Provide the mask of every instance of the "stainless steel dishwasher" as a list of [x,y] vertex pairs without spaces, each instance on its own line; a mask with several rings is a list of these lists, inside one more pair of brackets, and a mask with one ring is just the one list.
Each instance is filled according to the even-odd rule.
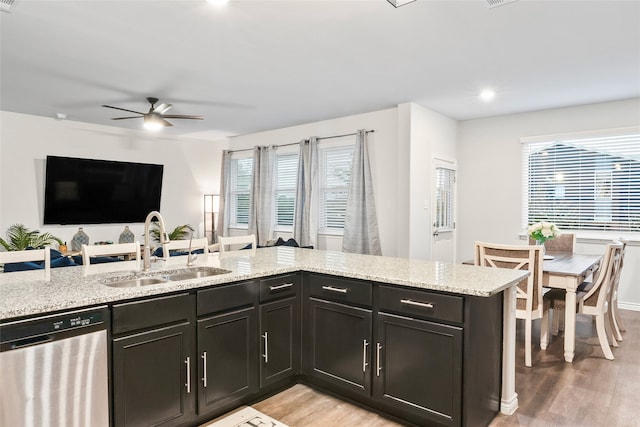
[[0,427],[55,427],[109,427],[109,409],[107,332],[109,312],[105,306],[88,310],[83,310],[0,324]]

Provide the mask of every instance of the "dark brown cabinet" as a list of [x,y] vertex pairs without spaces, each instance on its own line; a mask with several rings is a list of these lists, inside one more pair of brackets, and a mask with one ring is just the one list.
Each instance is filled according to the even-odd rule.
[[261,388],[268,387],[300,373],[300,332],[300,298],[301,276],[297,274],[287,274],[260,280],[260,339],[261,343],[260,384]]
[[257,370],[257,315],[255,307],[252,306],[228,313],[213,316],[198,320],[198,411],[200,415],[219,408],[235,404],[245,397],[258,391]]
[[370,367],[372,328],[372,312],[370,308],[372,301],[372,286],[368,283],[321,275],[309,275],[308,297],[306,302],[305,367],[305,374],[316,380],[325,387],[337,388],[346,392],[368,397],[371,393],[371,376]]
[[460,425],[461,416],[462,356],[462,328],[389,314],[379,313],[377,317],[377,338],[374,345],[374,400],[379,401],[415,416],[414,421],[426,418],[451,426]]
[[257,290],[255,282],[248,281],[199,291],[197,297],[198,387],[198,414],[201,415],[224,408],[229,408],[241,403],[242,399],[257,392],[259,388],[258,377],[258,335]]
[[191,381],[193,366],[192,347],[194,343],[194,328],[193,324],[194,296],[185,294],[176,296],[155,298],[141,302],[120,304],[113,307],[113,334],[112,361],[114,426],[139,426],[143,425],[174,426],[187,422],[192,415],[195,407],[195,390]]

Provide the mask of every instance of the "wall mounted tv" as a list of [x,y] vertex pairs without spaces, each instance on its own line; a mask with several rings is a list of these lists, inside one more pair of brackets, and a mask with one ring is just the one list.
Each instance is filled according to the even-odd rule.
[[160,208],[163,171],[162,165],[51,156],[47,156],[45,170],[44,224],[75,224],[134,223],[143,222],[149,212]]

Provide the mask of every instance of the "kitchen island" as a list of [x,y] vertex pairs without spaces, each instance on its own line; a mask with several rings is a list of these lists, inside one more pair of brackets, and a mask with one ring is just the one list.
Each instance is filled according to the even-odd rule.
[[[259,396],[261,391],[271,392],[299,375],[302,380],[401,418],[406,412],[393,413],[393,407],[403,400],[401,395],[389,403],[389,389],[396,380],[388,377],[378,383],[376,379],[394,371],[390,365],[388,370],[381,365],[385,357],[391,358],[394,351],[402,353],[404,347],[393,348],[392,341],[408,331],[421,331],[416,337],[446,336],[458,363],[472,363],[476,357],[468,354],[477,345],[472,337],[482,335],[484,319],[498,319],[491,324],[502,326],[502,305],[504,300],[505,325],[510,329],[514,325],[512,296],[513,286],[526,276],[526,272],[385,257],[380,257],[284,247],[239,251],[198,257],[194,266],[224,269],[230,272],[213,276],[128,288],[108,287],[106,282],[129,277],[136,262],[123,262],[91,267],[97,273],[83,277],[83,266],[52,269],[50,282],[34,279],[38,272],[0,274],[0,318],[3,322],[24,319],[33,316],[107,304],[113,309],[114,358],[119,356],[117,344],[121,331],[116,325],[116,319],[144,312],[145,304],[170,296],[183,298],[185,312],[194,311],[199,326],[223,324],[218,314],[210,315],[208,310],[224,301],[247,298],[242,309],[266,308],[259,321],[247,320],[247,326],[254,323],[267,324],[279,314],[269,317],[267,307],[280,310],[272,313],[285,313],[277,305],[289,300],[267,296],[263,299],[262,289],[277,289],[283,285],[300,287],[300,293],[291,294],[291,301],[299,301],[301,314],[292,333],[300,338],[301,368],[289,370],[294,376],[287,379],[265,376],[260,384],[248,392],[249,399]],[[340,378],[339,372],[328,372],[335,349],[328,351],[321,346],[322,334],[329,330],[349,329],[322,323],[331,319],[349,322],[357,317],[364,319],[363,327],[368,335],[360,342],[363,385],[349,378]],[[468,398],[461,398],[453,404],[452,415],[430,409],[423,411],[440,425],[475,425]],[[511,341],[505,349],[502,378],[502,404],[514,409],[515,393],[513,389],[513,350]],[[462,395],[473,387],[470,369],[458,366],[452,372],[455,384],[452,391]],[[173,257],[168,260],[155,263],[145,277],[162,275],[166,271],[184,267],[186,257]],[[223,303],[219,313],[239,315],[241,311]],[[229,407],[230,401],[218,398],[216,410]],[[405,418],[418,424],[421,415],[412,418],[411,408]],[[185,421],[166,425],[187,425],[197,419],[192,416]],[[386,348],[381,345],[379,334],[388,334]],[[264,343],[251,346],[267,346],[267,334],[261,331]],[[501,343],[491,350],[501,355]],[[225,293],[231,283],[235,288],[234,293]],[[295,313],[297,309],[289,303],[288,313]],[[154,305],[148,316],[158,316]],[[410,346],[410,351],[417,354],[422,349]],[[427,296],[438,303],[421,302]],[[324,361],[327,365],[320,367],[313,361]],[[198,409],[208,403],[199,399]],[[409,396],[414,390],[400,390]],[[502,339],[501,329],[499,335],[492,340]],[[330,339],[341,339],[338,333]]]

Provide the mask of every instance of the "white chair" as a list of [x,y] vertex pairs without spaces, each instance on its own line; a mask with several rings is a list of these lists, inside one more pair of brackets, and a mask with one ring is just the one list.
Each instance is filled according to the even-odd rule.
[[182,240],[173,240],[162,244],[163,250],[163,258],[167,259],[170,255],[169,251],[174,250],[188,251],[190,246],[192,254],[195,250],[202,249],[205,257],[209,254],[209,243],[207,238],[198,238],[200,239]]
[[616,242],[607,245],[601,266],[600,273],[594,282],[589,284],[581,291],[577,292],[577,307],[566,307],[565,300],[565,291],[557,289],[547,292],[544,297],[544,309],[543,326],[548,325],[549,309],[560,310],[571,309],[578,313],[595,316],[596,329],[600,345],[606,358],[613,361],[614,357],[609,345],[618,345],[613,336],[608,315],[608,307],[609,295],[619,269],[623,246],[622,243]]
[[217,237],[220,245],[220,252],[225,252],[233,249],[227,247],[233,245],[237,246],[241,244],[241,247],[235,249],[241,249],[251,243],[253,249],[257,248],[256,247],[256,238],[254,233],[249,235],[236,236],[224,237]]
[[[614,276],[608,301],[609,307],[608,315],[614,337],[618,341],[622,341],[623,339],[621,332],[626,331],[626,330],[618,311],[618,290],[621,273],[624,263],[624,259],[626,251],[627,241],[623,239],[618,240],[622,245],[622,251],[621,249],[619,264]],[[617,346],[616,342],[613,346]]]
[[42,249],[0,252],[0,264],[14,263],[19,262],[44,261],[44,274],[46,282],[50,280],[51,261],[50,254],[50,247],[46,247]]
[[140,243],[138,241],[130,243],[100,245],[82,245],[83,274],[86,276],[89,272],[91,265],[91,257],[100,256],[128,255],[135,254],[135,260],[139,263],[141,258]]
[[[525,366],[532,367],[532,320],[543,318],[543,293],[542,289],[543,273],[543,258],[542,247],[537,245],[527,246],[519,246],[503,245],[480,242],[475,242],[475,265],[502,268],[510,268],[516,270],[528,270],[530,274],[517,285],[516,294],[516,319],[525,319]],[[543,340],[547,341],[548,328],[544,329],[544,323],[541,332],[541,336],[545,335]]]

